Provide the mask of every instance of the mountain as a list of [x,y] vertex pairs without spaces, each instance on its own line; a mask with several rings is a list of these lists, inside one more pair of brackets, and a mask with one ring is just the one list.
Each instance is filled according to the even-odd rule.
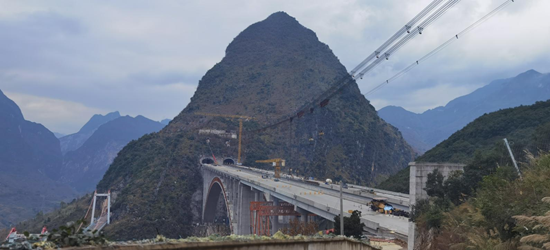
[[481,115],[502,109],[524,105],[531,105],[538,101],[544,101],[550,99],[550,74],[542,74],[534,70],[530,70],[512,78],[493,81],[489,84],[467,95],[454,99],[445,106],[429,110],[421,114],[412,113],[400,107],[389,106],[378,111],[380,117],[399,129],[409,144],[418,151],[422,153],[428,150],[447,138],[452,134],[462,128]]
[[0,228],[7,227],[24,219],[30,218],[41,211],[49,211],[58,206],[60,202],[74,197],[74,193],[66,186],[54,182],[51,178],[57,175],[61,167],[62,159],[59,142],[53,133],[40,124],[25,120],[21,111],[17,105],[0,91]]
[[60,138],[61,150],[64,156],[68,152],[73,151],[77,149],[82,146],[89,137],[102,125],[117,118],[121,117],[119,112],[115,111],[104,115],[96,114],[76,133],[69,135]]
[[[243,137],[243,165],[270,168],[268,164],[258,165],[254,160],[278,157],[287,159],[287,167],[304,175],[363,184],[374,183],[380,178],[394,173],[405,167],[415,154],[404,140],[397,129],[384,122],[353,81],[331,98],[328,105],[310,110],[304,116],[271,129],[257,131],[262,127],[287,115],[317,96],[343,77],[349,77],[345,68],[327,45],[320,42],[314,32],[299,24],[294,18],[283,12],[278,12],[242,31],[228,46],[224,58],[205,74],[188,106],[163,129],[157,133],[149,134],[129,143],[119,153],[97,186],[99,192],[111,190],[113,206],[111,210],[113,223],[105,228],[105,234],[114,239],[125,239],[154,237],[158,232],[169,237],[187,236],[193,233],[193,223],[200,223],[203,187],[199,163],[201,156],[213,153],[220,157],[227,156],[237,157],[237,140],[220,137],[214,134],[200,134],[199,129],[213,129],[229,131],[238,130],[239,124],[238,120],[200,115],[196,112],[230,115],[246,115],[256,118],[244,122]],[[52,227],[59,225],[71,217],[54,217],[71,213],[67,210],[62,210],[50,216],[56,219],[46,223]],[[29,230],[44,224],[44,220],[39,218],[23,225]],[[72,211],[90,201],[80,200],[70,205]]]
[[159,122],[165,125],[168,125],[171,120],[172,119],[164,119]]
[[[536,155],[540,152],[550,152],[550,101],[538,102],[532,105],[506,109],[483,115],[452,135],[446,140],[416,159],[417,162],[448,162],[470,164],[476,159],[481,159],[485,158],[494,159],[504,158],[508,160],[509,154],[502,139],[507,138],[510,142],[515,158],[520,164],[529,162],[529,154]],[[377,187],[402,192],[408,192],[408,172],[408,167],[382,183]],[[486,157],[497,152],[495,157]]]
[[60,139],[59,138],[66,136],[66,134],[59,133],[55,132],[52,133],[56,136],[56,138]]
[[[129,116],[123,116],[107,122],[96,129],[86,125],[81,131],[87,129],[90,131],[95,131],[78,149],[68,152],[64,157],[63,167],[62,167],[59,180],[64,183],[68,184],[80,192],[87,192],[92,191],[101,179],[111,163],[121,149],[131,141],[139,138],[146,134],[157,132],[162,129],[165,125],[141,116],[133,118]],[[95,115],[90,121],[94,121]],[[100,117],[105,118],[109,115]]]

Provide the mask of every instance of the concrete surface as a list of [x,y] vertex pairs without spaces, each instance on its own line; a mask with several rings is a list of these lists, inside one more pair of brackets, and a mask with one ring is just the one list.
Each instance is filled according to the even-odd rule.
[[[261,173],[246,170],[242,167],[226,166],[216,166],[204,164],[203,167],[206,171],[207,178],[204,183],[211,183],[208,179],[214,176],[227,176],[219,179],[225,179],[229,177],[236,179],[245,186],[251,187],[265,193],[267,197],[273,196],[280,200],[288,202],[317,215],[332,221],[336,215],[340,214],[338,192],[329,191],[323,187],[302,183],[282,178],[277,182],[272,179],[261,179]],[[347,210],[358,210],[362,212],[362,220],[366,225],[370,232],[382,236],[400,238],[406,240],[408,233],[408,219],[403,217],[399,217],[377,213],[372,211],[366,204],[370,199],[362,199],[351,197],[349,193],[344,196],[344,216],[350,216]],[[239,208],[232,207],[238,215],[237,211],[245,213],[249,210],[245,203],[241,203]],[[244,225],[240,226],[234,225],[243,230],[234,231],[238,234],[246,234]],[[241,192],[240,199],[246,199]],[[248,221],[246,218],[241,218],[242,222]],[[250,201],[255,198],[252,192]],[[242,217],[249,217],[249,213]],[[237,215],[233,220],[241,217]],[[208,195],[205,192],[204,197]]]
[[83,247],[65,248],[63,249],[80,250],[105,250],[109,249],[116,250],[128,250],[132,249],[155,250],[164,250],[168,249],[172,250],[187,249],[211,249],[234,250],[331,250],[335,249],[342,250],[381,250],[380,248],[348,239],[342,238],[337,238],[333,239],[319,239],[297,240],[272,240],[260,241],[238,242],[203,242],[181,243],[173,243],[142,245],[125,245],[103,246],[93,246]]

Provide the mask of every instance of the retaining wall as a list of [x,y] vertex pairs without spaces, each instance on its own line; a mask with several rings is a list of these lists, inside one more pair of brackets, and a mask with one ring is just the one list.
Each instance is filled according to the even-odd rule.
[[239,242],[202,242],[180,243],[173,244],[171,243],[146,245],[121,245],[98,247],[89,247],[67,248],[73,250],[105,250],[109,249],[114,250],[128,250],[132,249],[153,250],[161,250],[168,249],[172,250],[187,249],[211,249],[234,250],[331,250],[335,249],[342,250],[381,250],[381,248],[375,247],[365,243],[362,243],[348,239],[342,238],[338,238],[334,239],[319,239],[297,240],[271,240],[261,241]]

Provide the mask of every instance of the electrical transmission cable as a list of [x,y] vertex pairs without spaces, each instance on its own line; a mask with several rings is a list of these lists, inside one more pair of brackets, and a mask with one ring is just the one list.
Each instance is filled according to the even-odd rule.
[[[280,125],[287,121],[292,122],[294,118],[303,116],[309,108],[318,104],[322,106],[328,104],[329,98],[335,95],[344,87],[354,80],[353,74],[350,71],[350,75],[346,74],[343,78],[338,81],[316,98],[300,107],[297,111],[284,117],[276,122],[251,132],[263,131]],[[426,27],[440,17],[449,9],[458,3],[461,0],[449,0],[423,21],[414,31],[409,33],[394,45],[386,52],[384,57],[380,57],[360,72],[361,77],[381,62],[384,58],[389,60],[389,55],[395,52],[409,41],[413,39],[416,35],[421,34]],[[407,24],[415,23],[419,21],[432,11],[442,1],[435,0]],[[384,51],[375,51],[375,53],[371,55],[351,71],[353,72],[359,70],[371,59],[375,57],[374,54],[382,53]],[[384,43],[380,48],[384,48],[390,45],[402,35],[396,35],[401,32],[402,29]],[[408,25],[403,28],[410,29]]]
[[364,94],[366,96],[374,92],[405,74],[421,63],[430,58],[445,48],[485,22],[495,15],[510,4],[514,2],[514,0],[507,0],[492,11],[457,34],[424,56],[418,60],[414,62],[404,69],[398,73],[375,87]]
[[420,34],[422,34],[423,30],[440,17],[448,10],[459,2],[461,0],[449,0],[425,20],[415,29],[404,37],[385,52],[382,56],[378,58],[372,63],[362,70],[358,75],[359,78],[362,78],[364,74],[365,74],[371,70],[381,62],[385,59],[388,60],[390,56],[394,54],[398,50],[415,37]]
[[444,0],[435,0],[431,3],[416,16],[403,27],[399,30],[391,37],[370,55],[352,70],[349,72],[352,76],[366,64],[376,57],[383,51],[400,37],[404,34],[410,32],[410,29],[419,21],[423,18],[442,2]]

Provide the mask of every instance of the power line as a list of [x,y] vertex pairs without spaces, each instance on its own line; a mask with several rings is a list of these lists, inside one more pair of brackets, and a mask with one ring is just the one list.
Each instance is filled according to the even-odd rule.
[[495,15],[510,4],[514,2],[514,0],[507,0],[502,4],[489,13],[460,32],[418,60],[414,62],[395,75],[389,78],[385,81],[375,87],[364,94],[366,96],[376,91],[382,87],[394,81],[401,76],[405,74],[421,63],[430,58],[454,42],[482,24]]
[[425,20],[416,28],[411,32],[404,37],[385,52],[382,56],[378,58],[372,63],[361,71],[358,75],[359,78],[362,78],[365,74],[371,70],[381,62],[385,59],[389,61],[389,57],[411,40],[417,36],[417,35],[422,34],[423,30],[440,17],[448,10],[459,2],[461,0],[449,0]]
[[350,73],[352,76],[365,65],[370,61],[376,57],[381,53],[389,46],[405,33],[409,33],[411,28],[419,21],[423,18],[444,0],[435,0],[430,4],[418,14],[402,28],[399,30],[370,55],[352,70]]
[[[409,33],[390,48],[383,58],[377,55],[385,51],[376,51],[368,57],[350,72],[350,74],[347,74],[316,98],[300,107],[296,112],[286,115],[281,119],[274,123],[253,131],[251,132],[257,132],[266,130],[280,125],[285,122],[289,121],[292,122],[294,118],[301,118],[309,108],[318,105],[322,107],[326,106],[328,103],[330,98],[339,92],[344,87],[354,80],[353,73],[362,68],[369,61],[375,57],[379,57],[376,60],[360,72],[360,77],[380,63],[384,58],[389,59],[389,55],[392,54],[417,35],[422,33],[425,28],[444,14],[444,13],[461,0],[449,0],[433,13],[415,29],[415,32]],[[404,28],[408,33],[413,24],[419,21],[432,11],[442,1],[438,0],[435,0],[422,11],[406,25],[380,47],[384,49],[401,36]]]

